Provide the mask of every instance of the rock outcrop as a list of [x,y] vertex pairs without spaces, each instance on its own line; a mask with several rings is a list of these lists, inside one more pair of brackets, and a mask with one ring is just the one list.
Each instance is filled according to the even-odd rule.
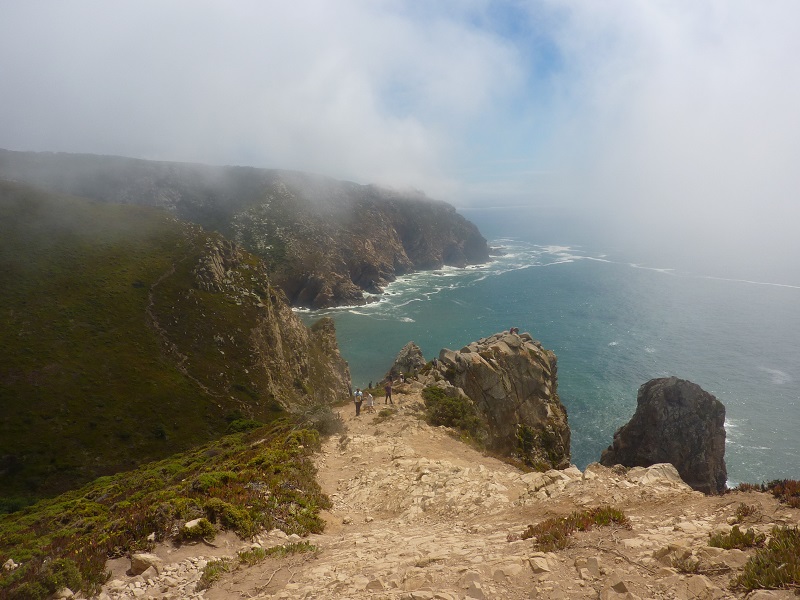
[[392,190],[370,185],[361,185],[298,172],[136,160],[118,157],[66,154],[13,152],[0,149],[0,177],[31,184],[59,193],[66,193],[101,202],[148,205],[163,208],[178,217],[220,233],[262,258],[267,263],[272,280],[283,290],[292,305],[312,308],[364,304],[371,299],[367,295],[381,294],[383,286],[401,274],[448,265],[460,267],[489,261],[489,247],[477,228],[444,202],[433,200],[418,192]]
[[406,344],[397,355],[392,366],[384,377],[384,381],[390,379],[394,380],[402,374],[415,375],[426,365],[426,361],[420,348],[412,341]]
[[[746,503],[760,514],[741,525],[767,536],[775,525],[797,526],[800,512],[781,504],[769,494],[737,491],[723,497],[704,497],[684,484],[671,464],[625,470],[591,464],[582,472],[576,468],[526,473],[462,444],[441,428],[429,426],[419,419],[420,395],[398,393],[391,417],[355,416],[349,408],[342,413],[348,434],[328,438],[315,458],[322,487],[332,500],[325,532],[302,539],[275,529],[246,540],[217,536],[213,547],[203,544],[178,548],[165,544],[155,549],[165,560],[159,574],[132,576],[126,572],[131,561],[122,557],[109,562],[110,577],[97,600],[124,600],[149,597],[224,600],[229,598],[338,600],[348,598],[405,600],[522,599],[538,598],[576,600],[605,598],[611,600],[794,599],[793,590],[747,592],[729,587],[758,549],[723,549],[709,546],[709,534],[731,532],[730,523],[741,523],[736,507]],[[567,548],[546,552],[536,547],[533,539],[520,539],[527,526],[598,506],[615,506],[629,518],[630,526],[597,527],[572,534]],[[315,553],[274,552],[274,557],[249,567],[237,559],[237,551],[277,549],[302,541],[313,544]],[[208,590],[199,584],[204,569],[211,561],[222,559],[233,565]]]
[[636,411],[630,421],[615,433],[612,445],[602,453],[601,464],[609,466],[619,464],[630,467],[667,463],[673,464],[684,481],[694,489],[709,494],[722,493],[725,489],[727,476],[724,458],[725,444],[725,406],[712,395],[690,381],[672,377],[650,380],[639,388]]
[[557,359],[553,352],[545,349],[527,333],[518,334],[503,332],[472,343],[459,350],[442,349],[434,366],[426,376],[427,380],[441,387],[451,388],[450,393],[463,394],[470,398],[486,421],[488,428],[488,447],[500,453],[517,455],[527,462],[540,468],[567,468],[570,460],[570,433],[566,411],[557,394]]

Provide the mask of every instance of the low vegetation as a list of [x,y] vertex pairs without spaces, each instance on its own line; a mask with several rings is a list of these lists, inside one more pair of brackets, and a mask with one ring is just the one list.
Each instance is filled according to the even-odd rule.
[[734,488],[734,491],[748,492],[752,491],[765,492],[769,492],[781,502],[793,508],[800,508],[800,481],[787,479],[781,480],[774,480],[764,484],[741,483]]
[[587,531],[596,526],[605,526],[616,525],[626,528],[630,528],[630,521],[621,510],[608,506],[603,506],[597,508],[574,512],[567,516],[548,519],[538,524],[529,526],[521,536],[521,539],[534,539],[536,549],[545,552],[550,552],[563,549],[569,546],[571,535],[577,531]]
[[232,570],[232,560],[223,558],[209,561],[204,568],[196,585],[197,591],[208,589],[225,574]]
[[376,424],[382,423],[391,419],[395,415],[397,411],[393,408],[383,408],[378,411],[377,415],[373,418],[373,423]]
[[735,512],[734,516],[737,523],[742,523],[747,520],[759,520],[762,514],[761,509],[756,505],[741,502]]
[[731,588],[749,592],[756,589],[800,589],[800,530],[796,527],[777,526],[772,529],[770,539],[766,546],[758,550],[746,563],[742,573],[731,581]]
[[[253,295],[239,304],[230,294],[197,289],[193,272],[210,245],[219,243],[218,236],[179,222],[165,212],[151,208],[94,203],[75,198],[61,197],[9,182],[0,181],[0,307],[0,395],[4,417],[0,421],[0,512],[9,512],[106,475],[169,456],[225,434],[226,430],[286,416],[281,404],[268,393],[268,374],[257,375],[249,339],[260,310]],[[239,272],[232,273],[268,302],[269,288],[262,286],[258,259],[245,254]]]
[[234,572],[241,567],[249,567],[260,563],[270,557],[281,558],[293,554],[317,551],[316,546],[307,542],[300,542],[268,548],[254,547],[248,550],[239,552],[235,560],[224,558],[211,561],[204,567],[196,588],[198,590],[208,589],[226,573]]
[[433,386],[429,386],[423,389],[422,394],[425,405],[425,419],[431,426],[444,426],[456,429],[467,439],[480,444],[486,439],[486,427],[475,406],[469,398],[448,395],[443,389]]
[[[106,559],[152,548],[150,539],[179,541],[198,538],[209,539],[220,529],[232,530],[244,538],[264,529],[280,528],[289,535],[322,531],[324,524],[318,511],[330,508],[330,501],[319,489],[310,455],[320,445],[317,431],[295,429],[288,421],[280,421],[267,427],[230,435],[186,453],[143,466],[134,471],[101,478],[84,487],[0,517],[0,565],[11,559],[21,567],[0,575],[0,598],[46,598],[60,587],[94,593],[106,579]],[[195,531],[183,532],[183,522],[200,519]]]
[[757,533],[751,528],[746,531],[741,531],[737,525],[734,525],[729,533],[725,533],[719,532],[711,535],[709,541],[709,546],[728,550],[733,549],[740,549],[742,550],[763,545],[766,538],[765,534]]
[[782,502],[793,508],[800,508],[800,481],[785,479],[783,480],[775,480],[767,484],[766,488],[778,499]]
[[701,570],[700,560],[690,555],[688,556],[679,556],[673,557],[671,563],[673,568],[683,574],[699,574]]

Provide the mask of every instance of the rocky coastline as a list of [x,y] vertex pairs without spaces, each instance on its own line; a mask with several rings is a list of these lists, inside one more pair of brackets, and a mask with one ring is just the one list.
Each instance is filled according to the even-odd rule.
[[293,306],[312,308],[365,304],[399,275],[448,266],[462,267],[490,261],[489,246],[475,225],[465,219],[449,204],[429,198],[419,191],[401,191],[373,185],[363,185],[301,172],[251,168],[148,161],[118,157],[73,154],[16,152],[0,149],[0,178],[25,183],[56,193],[69,194],[99,202],[160,207],[181,219],[216,231],[264,260],[272,278]]

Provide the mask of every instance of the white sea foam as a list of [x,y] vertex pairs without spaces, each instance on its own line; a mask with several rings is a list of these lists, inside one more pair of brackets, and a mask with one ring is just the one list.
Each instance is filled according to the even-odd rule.
[[618,342],[616,341],[611,341],[613,342],[609,342],[608,345],[609,346],[613,347],[618,345]]
[[635,263],[628,263],[629,266],[633,268],[653,271],[670,275],[675,275],[675,268],[655,267],[651,267],[642,265]]
[[649,354],[655,353],[658,351],[654,348],[650,347],[645,347],[644,350],[647,353],[651,353]]
[[759,370],[764,372],[770,375],[771,379],[771,383],[775,385],[783,385],[792,381],[792,377],[785,372],[778,369],[774,369],[765,367],[759,367]]
[[753,285],[768,286],[785,288],[796,289],[800,289],[800,286],[794,285],[771,282],[754,281],[750,280],[709,276],[694,276],[700,279],[705,279],[723,281],[749,284]]

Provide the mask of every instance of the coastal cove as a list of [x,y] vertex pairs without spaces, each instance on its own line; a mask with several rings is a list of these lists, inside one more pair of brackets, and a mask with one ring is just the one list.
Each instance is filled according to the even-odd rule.
[[504,247],[505,254],[488,264],[464,269],[447,268],[404,276],[387,286],[379,302],[368,305],[298,313],[307,324],[323,316],[334,317],[341,354],[349,363],[354,386],[381,379],[401,347],[412,339],[430,360],[443,348],[458,349],[469,342],[515,326],[529,333],[558,356],[559,394],[568,411],[572,437],[572,462],[580,468],[597,461],[617,430],[635,412],[637,388],[649,379],[673,375],[693,381],[726,405],[726,459],[730,484],[800,477],[800,357],[796,349],[800,326],[796,317],[800,287],[701,276],[666,268],[650,268],[579,246],[541,246],[521,239],[494,239],[490,245]]

